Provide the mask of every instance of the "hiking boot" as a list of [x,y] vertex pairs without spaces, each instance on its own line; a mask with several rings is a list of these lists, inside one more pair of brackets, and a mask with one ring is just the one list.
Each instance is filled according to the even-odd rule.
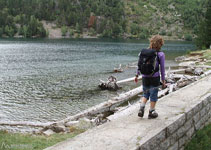
[[150,110],[149,112],[148,119],[153,119],[158,117],[158,113],[154,110]]
[[140,107],[140,109],[138,113],[139,118],[140,117],[143,117],[144,115],[144,111],[145,107]]

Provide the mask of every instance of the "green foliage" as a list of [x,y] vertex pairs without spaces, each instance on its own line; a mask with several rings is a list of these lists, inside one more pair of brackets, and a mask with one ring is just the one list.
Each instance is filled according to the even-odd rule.
[[108,38],[112,37],[113,32],[112,29],[105,29],[103,32],[102,37],[107,37]]
[[185,150],[210,150],[211,148],[211,124],[208,125],[201,130],[197,131],[196,135],[193,138],[190,142],[186,145]]
[[168,32],[167,35],[168,36],[172,36],[172,32]]
[[76,23],[76,33],[81,33],[82,29],[81,25],[78,23]]
[[166,35],[166,31],[165,30],[161,30],[160,35]]
[[73,29],[69,29],[69,36],[72,37],[74,36],[74,30]]
[[192,35],[190,34],[185,34],[184,37],[186,41],[192,41]]
[[62,26],[61,29],[62,36],[66,36],[68,30],[66,26]]
[[131,34],[136,35],[138,35],[140,33],[141,29],[139,25],[135,23],[132,23],[131,26]]
[[[141,1],[135,0],[29,0],[0,0],[0,27],[4,32],[0,35],[14,36],[17,32],[25,37],[46,37],[48,34],[40,21],[42,20],[54,22],[60,27],[66,26],[66,27],[74,29],[78,35],[83,33],[83,29],[88,27],[90,16],[97,16],[93,26],[90,26],[99,34],[106,37],[120,37],[126,33],[131,37],[146,38],[151,34],[155,34],[170,35],[169,30],[172,26],[177,26],[179,22],[180,31],[183,30],[187,33],[194,34],[198,33],[199,29],[199,22],[205,18],[204,12],[207,0],[154,0],[145,0]],[[165,30],[160,32],[160,27],[165,27]],[[177,35],[178,29],[172,35]],[[7,32],[4,31],[7,25]],[[202,22],[201,28],[204,26]],[[148,28],[147,32],[144,31]],[[23,27],[25,28],[23,33]]]
[[199,49],[203,48],[201,47],[209,48],[211,44],[211,1],[208,1],[207,4],[207,9],[204,20],[202,20],[200,24],[198,34],[197,32],[198,38],[196,39],[196,43]]
[[92,28],[90,28],[90,30],[91,36],[92,36],[96,35],[96,31]]
[[15,33],[14,29],[11,27],[7,25],[6,26],[4,30],[5,34],[10,37],[13,37]]

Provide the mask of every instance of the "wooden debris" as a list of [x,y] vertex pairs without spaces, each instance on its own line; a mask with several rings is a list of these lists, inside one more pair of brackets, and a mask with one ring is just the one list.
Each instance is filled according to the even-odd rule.
[[177,57],[176,56],[175,61],[179,62],[177,61],[183,61],[188,57],[182,56],[178,56],[180,57]]
[[192,72],[196,75],[198,75],[198,76],[203,74],[204,72],[202,68],[198,68],[194,69],[194,72]]
[[196,62],[194,61],[190,61],[186,62],[183,62],[178,65],[181,67],[187,67],[195,65]]
[[[134,81],[135,77],[132,77],[130,78],[118,81],[117,80],[117,84],[121,84],[129,82]],[[142,76],[140,76],[139,75],[138,80],[141,80],[142,78]]]
[[102,80],[100,80],[101,84],[98,86],[103,90],[117,90],[121,88],[117,85],[117,81],[116,77],[112,76],[110,76],[106,82]]
[[111,111],[115,111],[115,109],[118,105],[119,106],[130,99],[131,98],[135,96],[136,96],[143,91],[142,86],[139,87],[122,94],[98,105],[90,108],[89,109],[82,112],[73,116],[71,116],[65,119],[58,122],[59,123],[65,123],[71,121],[78,120],[79,118],[86,117],[91,119],[92,117],[89,116],[95,116],[99,114],[103,114],[103,113]]
[[123,72],[124,71],[121,65],[120,63],[119,68],[114,68],[114,72]]

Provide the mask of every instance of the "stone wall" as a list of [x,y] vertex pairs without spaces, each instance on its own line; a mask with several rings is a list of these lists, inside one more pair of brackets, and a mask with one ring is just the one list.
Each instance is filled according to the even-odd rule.
[[197,130],[201,129],[206,125],[210,123],[211,123],[211,93],[204,95],[201,99],[199,99],[198,103],[193,106],[182,114],[177,117],[174,121],[170,123],[164,128],[154,136],[141,145],[136,149],[141,150],[183,150],[185,146],[185,144],[191,140]]

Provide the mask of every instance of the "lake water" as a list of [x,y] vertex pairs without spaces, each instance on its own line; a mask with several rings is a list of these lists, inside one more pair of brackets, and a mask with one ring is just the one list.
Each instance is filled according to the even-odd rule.
[[[123,73],[112,73],[114,67],[118,67],[119,64],[126,65],[129,63],[137,62],[139,50],[148,47],[148,42],[144,41],[122,41],[100,40],[9,40],[1,39],[0,44],[0,121],[38,121],[45,122],[59,120],[67,116],[76,114],[92,106],[107,100],[111,97],[138,86],[131,82],[128,87],[126,84],[121,91],[114,92],[102,91],[98,89],[99,79],[105,80],[111,75],[116,76],[118,80],[134,76],[136,70],[134,68],[128,69]],[[191,43],[183,42],[166,42],[165,46],[161,49],[166,53],[166,66],[176,65],[173,59],[177,56],[185,54],[189,50],[194,50],[195,46]]]

